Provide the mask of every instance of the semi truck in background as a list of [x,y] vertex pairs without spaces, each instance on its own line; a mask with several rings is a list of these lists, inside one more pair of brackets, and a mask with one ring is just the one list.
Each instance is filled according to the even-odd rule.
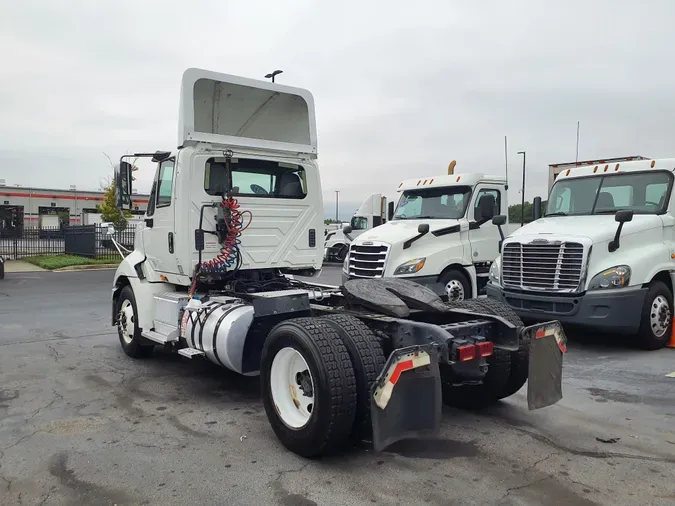
[[363,201],[351,219],[349,224],[351,232],[346,235],[342,229],[328,232],[325,238],[324,251],[324,261],[343,262],[348,250],[349,246],[353,239],[357,237],[366,231],[374,228],[385,223],[387,214],[387,199],[382,194],[378,193],[369,196]]
[[571,164],[566,167],[553,166],[550,195],[543,216],[517,230],[504,241],[500,256],[492,264],[487,292],[489,297],[507,303],[521,318],[533,321],[554,318],[562,322],[594,329],[637,336],[637,344],[644,349],[658,349],[669,343],[673,328],[673,288],[675,284],[675,196],[672,191],[675,171],[675,159],[652,160],[640,156]]
[[[492,261],[498,256],[503,233],[509,235],[517,226],[508,223],[507,181],[504,177],[470,173],[454,174],[455,161],[449,166],[447,175],[409,179],[399,185],[398,190],[401,194],[395,210],[387,223],[360,235],[352,242],[343,264],[343,280],[365,278],[391,278],[411,280],[423,285],[451,301],[460,301],[484,294]],[[502,216],[503,221],[497,220],[502,229],[492,222],[494,216]],[[346,233],[351,233],[351,227],[346,227]]]

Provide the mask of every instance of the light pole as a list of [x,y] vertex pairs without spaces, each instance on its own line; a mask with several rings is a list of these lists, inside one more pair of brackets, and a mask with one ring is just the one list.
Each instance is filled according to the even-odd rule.
[[339,194],[340,190],[335,190],[336,196],[336,222],[339,222],[339,217],[338,219],[339,211]]
[[523,167],[521,195],[521,226],[525,225],[524,224],[524,218],[525,188],[525,181],[526,159],[526,151],[521,151],[516,154],[523,154]]
[[281,70],[276,70],[271,73],[266,74],[264,78],[271,79],[272,83],[276,82],[275,81],[275,76],[279,75],[280,74],[284,72]]

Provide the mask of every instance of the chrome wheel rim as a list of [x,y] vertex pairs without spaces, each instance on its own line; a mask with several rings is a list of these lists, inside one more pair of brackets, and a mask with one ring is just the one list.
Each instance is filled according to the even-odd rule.
[[454,302],[463,301],[465,298],[465,294],[464,287],[460,281],[456,280],[450,280],[445,286],[445,292],[447,296],[449,301]]
[[669,327],[671,319],[671,311],[670,306],[666,298],[662,295],[658,295],[651,304],[650,311],[650,323],[653,334],[657,337],[662,337],[667,331]]

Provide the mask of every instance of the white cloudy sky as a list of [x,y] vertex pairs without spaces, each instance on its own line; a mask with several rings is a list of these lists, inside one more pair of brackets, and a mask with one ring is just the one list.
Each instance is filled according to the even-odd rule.
[[[528,199],[546,192],[547,164],[575,159],[576,122],[581,121],[580,159],[638,154],[653,157],[675,156],[675,70],[673,66],[675,0],[595,0],[555,2],[540,0],[351,1],[193,0],[189,2],[150,0],[20,0],[3,0],[0,19],[0,176],[10,184],[94,188],[111,172],[104,151],[114,158],[133,150],[172,149],[175,145],[180,76],[185,68],[197,67],[257,78],[276,68],[285,70],[278,82],[310,89],[316,98],[320,164],[327,216],[334,213],[334,190],[339,189],[345,218],[368,193],[383,192],[392,197],[401,179],[444,173],[450,159],[458,160],[457,171],[502,173],[504,169],[504,134],[509,136],[510,200],[518,200],[521,157],[515,152],[527,149]],[[140,176],[140,191],[149,189],[150,169]]]

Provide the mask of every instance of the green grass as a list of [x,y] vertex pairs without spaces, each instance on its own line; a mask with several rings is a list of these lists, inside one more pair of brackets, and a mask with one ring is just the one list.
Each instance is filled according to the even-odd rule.
[[52,270],[68,267],[77,266],[96,265],[119,264],[121,258],[113,260],[109,259],[93,259],[72,255],[48,255],[23,258],[24,261],[45,269]]

